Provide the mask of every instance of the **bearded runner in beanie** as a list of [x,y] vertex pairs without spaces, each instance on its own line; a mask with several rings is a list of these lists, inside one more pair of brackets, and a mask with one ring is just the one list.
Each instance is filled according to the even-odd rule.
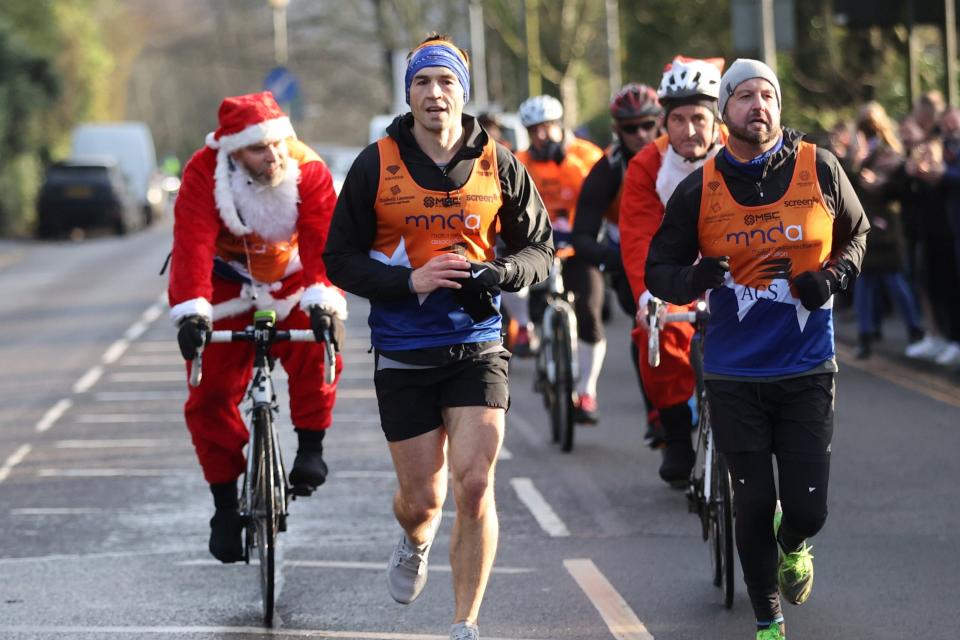
[[[736,543],[747,589],[756,616],[758,640],[781,640],[785,635],[780,595],[795,605],[807,601],[813,586],[813,557],[807,541],[825,525],[834,412],[836,363],[832,319],[833,296],[859,273],[869,225],[856,194],[834,155],[803,140],[800,132],[780,127],[781,91],[775,73],[761,61],[737,59],[720,80],[719,107],[730,136],[723,150],[677,186],[650,246],[645,278],[651,294],[676,304],[685,304],[706,292],[711,316],[706,330],[703,365],[713,432],[718,450],[725,456],[733,482],[736,517]],[[773,457],[777,459],[778,483],[774,480]]]
[[[347,310],[344,295],[327,280],[322,254],[336,198],[330,173],[318,155],[297,139],[290,122],[269,92],[225,98],[219,110],[219,126],[186,165],[175,206],[174,236],[168,296],[182,356],[190,362],[202,346],[206,373],[198,387],[190,387],[184,414],[203,472],[214,496],[215,513],[211,522],[210,552],[224,563],[243,559],[236,479],[245,471],[244,447],[249,435],[238,408],[251,376],[254,345],[244,343],[203,345],[210,330],[244,330],[256,309],[276,310],[279,329],[312,329],[320,336],[322,328],[333,326],[333,341],[341,342]],[[331,424],[336,385],[324,384],[323,345],[312,343],[278,343],[271,348],[289,374],[291,416],[300,444],[289,478],[297,494],[308,495],[326,480],[327,468],[322,457],[322,439]],[[336,363],[337,374],[343,365],[339,354]]]

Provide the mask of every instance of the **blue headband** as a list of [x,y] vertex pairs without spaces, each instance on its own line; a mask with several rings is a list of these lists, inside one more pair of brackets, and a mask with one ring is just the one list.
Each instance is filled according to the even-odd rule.
[[410,88],[414,75],[425,67],[444,67],[452,71],[457,77],[464,90],[464,102],[469,101],[470,77],[466,62],[457,51],[453,50],[450,46],[441,44],[423,46],[414,51],[408,63],[405,75],[405,89],[406,103],[410,104]]

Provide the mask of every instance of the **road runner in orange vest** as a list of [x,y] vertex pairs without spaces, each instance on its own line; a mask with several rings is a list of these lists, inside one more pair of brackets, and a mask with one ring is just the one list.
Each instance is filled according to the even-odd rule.
[[[462,114],[470,84],[467,54],[446,37],[434,33],[409,53],[405,78],[411,113],[400,116],[388,127],[386,136],[360,152],[341,190],[325,255],[332,280],[347,290],[370,300],[371,341],[375,351],[375,382],[381,420],[400,485],[394,496],[394,512],[403,532],[388,561],[387,578],[390,595],[401,604],[413,603],[426,585],[428,554],[439,528],[450,472],[456,507],[450,542],[455,606],[451,640],[479,640],[478,615],[497,547],[499,529],[494,500],[494,468],[503,439],[508,398],[508,353],[501,343],[500,291],[528,286],[545,278],[554,255],[548,214],[528,173],[509,151],[489,137],[473,116]],[[507,249],[501,258],[493,254],[498,231]]]
[[[807,541],[825,525],[835,396],[834,377],[836,370],[832,312],[834,295],[857,276],[866,247],[867,219],[850,183],[833,154],[803,140],[801,133],[780,126],[781,94],[777,75],[761,61],[742,59],[735,61],[720,80],[719,110],[730,135],[725,148],[677,186],[650,247],[646,265],[646,283],[653,296],[683,305],[706,293],[710,312],[703,364],[716,447],[726,458],[734,486],[737,547],[747,589],[756,616],[758,640],[783,640],[785,633],[779,595],[796,605],[809,598],[813,584],[813,557]],[[774,477],[773,456],[777,461],[777,483]]]
[[[276,310],[279,330],[313,328],[318,336],[326,325],[332,325],[334,343],[342,341],[347,300],[330,283],[321,257],[336,198],[330,172],[318,155],[297,139],[290,122],[269,92],[225,98],[219,110],[219,126],[186,165],[176,203],[169,288],[170,316],[178,326],[178,340],[183,358],[191,361],[211,330],[241,330],[250,323],[255,309]],[[234,343],[204,346],[204,375],[199,387],[190,387],[184,413],[204,475],[211,487],[216,510],[211,523],[210,552],[222,562],[233,562],[243,559],[236,479],[246,470],[243,449],[249,438],[238,408],[252,371],[253,345]],[[289,374],[291,417],[298,435],[298,451],[289,478],[297,494],[308,495],[326,480],[327,467],[322,457],[324,432],[331,425],[336,386],[324,384],[323,345],[311,343],[280,343],[272,349]]]

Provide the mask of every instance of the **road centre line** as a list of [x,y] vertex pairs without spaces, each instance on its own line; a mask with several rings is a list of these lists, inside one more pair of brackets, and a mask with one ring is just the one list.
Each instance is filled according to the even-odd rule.
[[58,401],[55,405],[48,409],[35,426],[36,433],[43,433],[50,429],[53,425],[72,405],[72,400],[64,398]]
[[95,365],[84,374],[73,386],[72,391],[76,394],[82,394],[89,390],[102,376],[104,372],[104,368],[100,365]]
[[530,478],[520,477],[511,478],[510,482],[522,503],[527,507],[543,530],[552,537],[569,537],[570,533],[567,527],[538,490]]
[[0,467],[0,484],[7,478],[14,467],[21,462],[32,449],[31,445],[27,444],[24,444],[14,451]]
[[[448,635],[412,634],[391,632],[318,630],[254,627],[196,626],[108,626],[98,627],[94,626],[12,625],[0,625],[0,634],[9,633],[66,635],[87,634],[125,634],[135,636],[139,634],[184,635],[249,635],[253,637],[291,637],[322,638],[352,640],[448,640]],[[484,636],[485,640],[525,640],[520,638],[489,637]]]
[[121,338],[110,345],[101,358],[101,362],[104,364],[113,364],[126,352],[130,345],[130,341],[124,338]]
[[654,638],[619,593],[590,559],[565,559],[564,566],[590,600],[600,614],[614,638],[618,640],[654,640]]
[[[332,569],[345,569],[380,572],[384,572],[384,562],[343,561],[315,560],[285,560],[281,563],[283,568],[309,568]],[[519,575],[533,573],[535,569],[512,567],[501,567],[493,566],[492,573],[507,575]],[[198,559],[174,563],[178,566],[201,566],[222,567],[223,563],[216,560]],[[450,573],[452,570],[450,565],[445,565],[430,563],[430,570],[439,572]],[[250,564],[258,564],[252,558]]]

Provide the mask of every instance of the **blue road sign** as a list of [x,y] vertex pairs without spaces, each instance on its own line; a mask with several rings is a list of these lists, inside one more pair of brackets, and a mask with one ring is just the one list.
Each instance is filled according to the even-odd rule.
[[264,80],[264,89],[272,92],[276,100],[280,103],[291,103],[299,97],[299,85],[296,76],[286,67],[278,66],[269,71]]

